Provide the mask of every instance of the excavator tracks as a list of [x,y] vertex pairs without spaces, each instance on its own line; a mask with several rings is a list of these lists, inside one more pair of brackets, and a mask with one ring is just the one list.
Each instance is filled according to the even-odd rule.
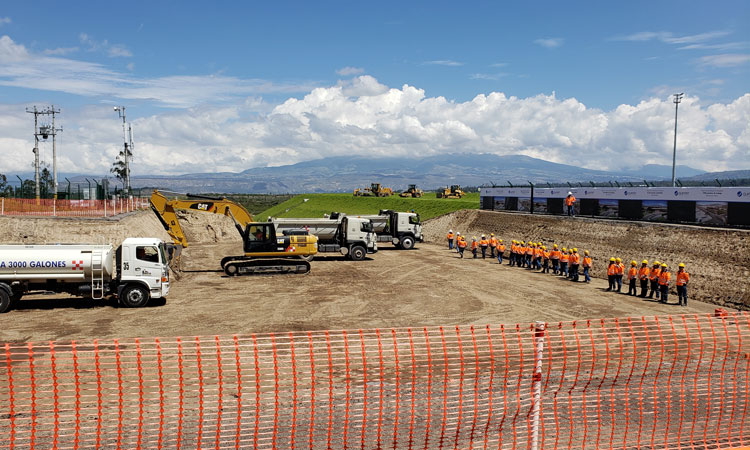
[[222,261],[222,266],[225,273],[228,276],[262,275],[285,274],[305,274],[309,272],[311,267],[309,262],[301,259],[266,259],[234,260],[224,261],[228,258]]

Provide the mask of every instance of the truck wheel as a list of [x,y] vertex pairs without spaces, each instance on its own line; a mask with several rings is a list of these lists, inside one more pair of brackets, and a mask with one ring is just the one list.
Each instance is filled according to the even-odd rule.
[[413,237],[409,236],[403,236],[400,241],[400,245],[402,249],[409,250],[414,248],[415,242]]
[[9,309],[10,305],[10,297],[5,290],[1,289],[0,290],[0,313],[4,313],[5,312]]
[[361,246],[353,246],[350,253],[350,258],[354,261],[360,261],[365,259],[367,253],[365,248]]
[[132,308],[145,306],[149,299],[149,293],[144,287],[136,285],[127,286],[122,292],[122,296],[120,298],[120,303],[127,307]]

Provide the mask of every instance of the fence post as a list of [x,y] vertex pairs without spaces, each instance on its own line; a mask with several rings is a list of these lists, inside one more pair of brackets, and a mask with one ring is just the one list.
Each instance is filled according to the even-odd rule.
[[107,215],[107,203],[108,201],[105,195],[104,202],[104,216],[106,219]]
[[541,408],[540,409],[541,399],[542,369],[542,363],[544,346],[545,326],[545,322],[536,322],[534,328],[535,354],[535,362],[532,386],[533,397],[532,406],[532,421],[531,428],[532,437],[530,450],[539,450],[539,428]]
[[4,199],[6,198],[2,197],[2,206],[0,208],[0,215],[4,215]]
[[56,216],[56,198],[53,198],[53,217]]

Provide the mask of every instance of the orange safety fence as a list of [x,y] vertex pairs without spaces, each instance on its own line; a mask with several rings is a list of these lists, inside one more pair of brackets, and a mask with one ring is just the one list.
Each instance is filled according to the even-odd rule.
[[36,343],[0,345],[0,448],[129,448],[207,448],[466,449],[725,448],[750,446],[750,313],[601,319],[543,324],[431,327],[363,330],[299,332],[224,336]]
[[149,207],[149,199],[133,196],[132,198],[117,198],[106,200],[68,200],[12,198],[0,198],[0,215],[27,216],[52,216],[75,217],[107,217]]

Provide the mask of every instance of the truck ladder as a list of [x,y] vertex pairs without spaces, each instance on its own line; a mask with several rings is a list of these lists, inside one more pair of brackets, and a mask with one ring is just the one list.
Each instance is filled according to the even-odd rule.
[[91,269],[92,270],[91,277],[91,295],[92,299],[102,299],[104,296],[104,270],[101,252],[92,252]]

